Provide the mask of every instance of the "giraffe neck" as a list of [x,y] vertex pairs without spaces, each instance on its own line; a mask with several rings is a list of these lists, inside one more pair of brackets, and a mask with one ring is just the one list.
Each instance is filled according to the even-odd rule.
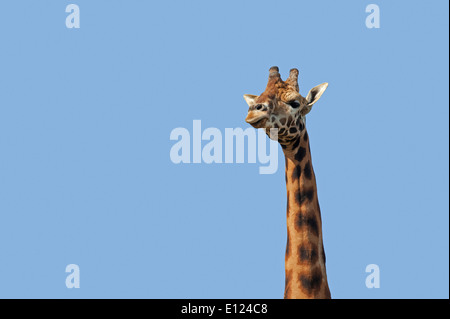
[[306,129],[293,144],[292,149],[284,149],[286,164],[285,170],[286,174],[287,200],[287,243],[285,261],[286,279],[284,298],[331,298],[326,276],[325,257],[323,246],[321,214],[317,194],[315,175],[312,166],[308,135]]

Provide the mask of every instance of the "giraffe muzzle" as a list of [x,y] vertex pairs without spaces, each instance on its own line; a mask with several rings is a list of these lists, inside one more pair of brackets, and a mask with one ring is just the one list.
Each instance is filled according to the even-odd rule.
[[249,111],[245,121],[251,125],[256,128],[262,128],[266,124],[268,117],[268,116],[267,112],[262,111],[258,111],[254,110],[255,111]]

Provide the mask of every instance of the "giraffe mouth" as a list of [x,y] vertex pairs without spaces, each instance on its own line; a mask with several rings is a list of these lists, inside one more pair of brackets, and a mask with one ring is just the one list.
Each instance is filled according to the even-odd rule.
[[246,118],[245,121],[251,125],[256,128],[259,128],[264,127],[268,119],[267,114],[259,112],[258,111],[255,115],[255,112],[249,112],[249,113]]

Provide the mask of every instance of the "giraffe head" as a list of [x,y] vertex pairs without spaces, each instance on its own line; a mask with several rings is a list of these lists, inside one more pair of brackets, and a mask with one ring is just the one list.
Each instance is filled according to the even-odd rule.
[[299,92],[298,79],[299,70],[291,68],[289,76],[284,82],[281,78],[278,67],[275,66],[269,69],[269,76],[268,83],[264,92],[260,96],[246,94],[244,97],[249,106],[248,114],[245,121],[256,128],[264,128],[269,136],[272,128],[278,129],[278,140],[283,147],[287,146],[303,134],[305,127],[305,116],[311,111],[312,107],[319,99],[328,86],[328,83],[321,84],[311,89],[305,99]]

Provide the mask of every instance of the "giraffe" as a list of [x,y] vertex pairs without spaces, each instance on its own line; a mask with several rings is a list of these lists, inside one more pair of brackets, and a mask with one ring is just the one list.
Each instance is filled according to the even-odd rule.
[[315,176],[312,165],[308,133],[305,126],[305,117],[311,110],[313,105],[317,102],[328,86],[328,82],[321,84],[311,89],[305,99],[299,92],[298,79],[299,71],[291,68],[289,76],[284,82],[281,78],[278,67],[270,67],[268,83],[264,92],[258,96],[246,94],[244,98],[249,106],[246,122],[256,128],[263,128],[270,137],[270,129],[278,129],[278,141],[281,146],[285,156],[285,175],[287,194],[287,241],[285,257],[285,284],[284,299],[329,299],[331,296],[326,276],[325,257],[322,234],[322,223]]

